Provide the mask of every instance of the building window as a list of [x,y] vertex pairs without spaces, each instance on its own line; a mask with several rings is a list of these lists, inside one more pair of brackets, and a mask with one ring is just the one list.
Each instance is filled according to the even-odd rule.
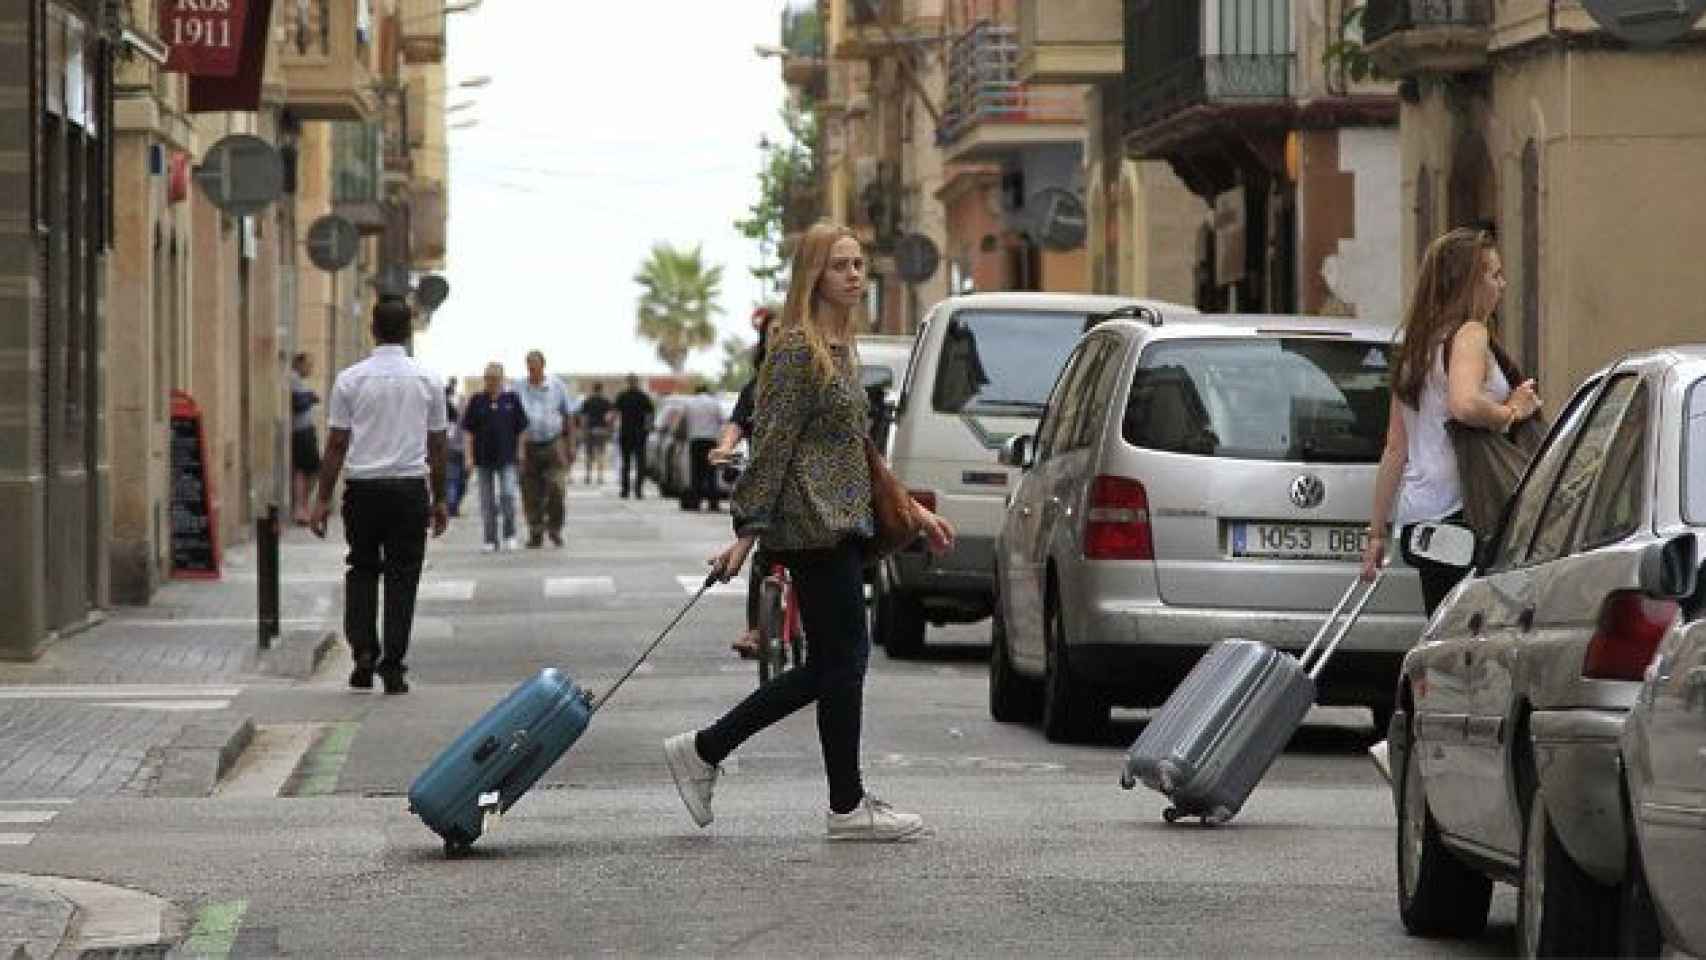
[[1539,157],[1536,143],[1531,139],[1525,145],[1521,158],[1521,252],[1520,256],[1521,282],[1521,325],[1520,364],[1526,376],[1538,378],[1540,365],[1540,246]]

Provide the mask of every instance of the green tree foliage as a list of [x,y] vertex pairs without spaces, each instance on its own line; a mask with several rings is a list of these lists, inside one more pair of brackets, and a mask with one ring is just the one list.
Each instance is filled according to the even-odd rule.
[[721,343],[723,353],[721,374],[714,385],[716,389],[726,391],[739,390],[752,378],[754,371],[752,360],[753,343],[739,336],[731,335],[725,337]]
[[690,353],[716,343],[716,329],[710,317],[723,311],[718,301],[721,295],[722,265],[706,265],[699,246],[683,251],[661,241],[655,244],[634,279],[643,289],[637,308],[637,335],[655,344],[657,356],[676,374],[681,374]]
[[749,208],[748,217],[734,221],[742,235],[756,242],[760,249],[759,264],[749,271],[763,283],[767,296],[780,293],[785,265],[782,247],[786,233],[809,225],[817,216],[817,168],[812,145],[816,143],[818,123],[812,104],[808,101],[797,108],[791,105],[784,108],[782,118],[788,131],[787,138],[781,144],[762,137],[758,145],[764,157],[759,173],[759,197]]
[[1362,45],[1365,4],[1357,3],[1346,8],[1343,13],[1338,37],[1329,43],[1323,53],[1322,63],[1328,70],[1343,69],[1347,77],[1356,83],[1369,79],[1382,79],[1382,75]]

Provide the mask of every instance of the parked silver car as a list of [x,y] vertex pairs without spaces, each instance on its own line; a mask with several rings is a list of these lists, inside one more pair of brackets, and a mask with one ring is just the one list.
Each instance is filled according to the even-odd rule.
[[[1624,726],[1621,741],[1632,855],[1625,883],[1622,948],[1628,954],[1657,957],[1665,943],[1697,956],[1706,955],[1706,815],[1706,577],[1697,577],[1694,594],[1681,604],[1676,623],[1645,670],[1643,684]],[[1656,496],[1679,500],[1678,521],[1696,529],[1706,525],[1706,386],[1706,350],[1677,353],[1694,361],[1678,364],[1672,380],[1683,392],[1671,393],[1683,418],[1677,462],[1660,464]]]
[[[1391,746],[1399,811],[1397,855],[1400,912],[1407,930],[1420,935],[1470,935],[1483,928],[1494,879],[1519,885],[1519,946],[1523,955],[1605,955],[1618,949],[1619,893],[1629,856],[1620,737],[1649,665],[1696,577],[1696,533],[1706,522],[1706,506],[1694,499],[1685,514],[1680,494],[1690,469],[1688,406],[1706,372],[1706,347],[1635,354],[1590,377],[1569,401],[1508,505],[1502,530],[1480,550],[1477,566],[1440,605],[1422,643],[1403,662]],[[1694,884],[1677,902],[1701,903],[1699,812],[1687,847],[1674,847],[1648,874],[1674,884],[1679,856]],[[1688,819],[1664,801],[1634,819],[1648,833]],[[1636,774],[1654,769],[1649,743],[1638,745],[1628,789],[1648,794],[1658,781]],[[1690,762],[1699,784],[1700,725],[1695,719]]]
[[[1080,739],[1104,724],[1110,704],[1158,705],[1211,643],[1239,635],[1299,650],[1358,571],[1388,416],[1389,326],[1351,320],[1264,316],[1165,315],[1138,309],[1139,318],[1096,323],[1078,342],[1054,385],[1035,435],[1009,439],[1002,461],[1023,468],[997,541],[990,677],[990,713],[1003,722],[1039,718],[1050,739]],[[1422,602],[1414,570],[1394,568],[1322,679],[1321,697],[1328,703],[1369,705],[1384,722],[1400,660],[1423,631]]]

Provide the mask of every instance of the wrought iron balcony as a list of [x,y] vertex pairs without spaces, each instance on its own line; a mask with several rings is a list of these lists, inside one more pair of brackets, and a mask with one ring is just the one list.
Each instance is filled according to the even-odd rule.
[[984,22],[972,27],[954,41],[950,51],[948,85],[937,140],[951,149],[984,125],[1055,125],[1063,129],[1051,135],[1045,128],[1003,131],[989,139],[1008,146],[1029,142],[1049,142],[1081,136],[1085,115],[1082,91],[1069,87],[1029,85],[1018,80],[1017,69],[1019,48],[1016,28]]
[[1290,100],[1293,88],[1294,56],[1288,53],[1197,56],[1182,60],[1163,70],[1132,78],[1128,96],[1128,128],[1137,130],[1194,106],[1212,103],[1240,103],[1285,102]]
[[1395,75],[1474,72],[1486,67],[1491,17],[1490,0],[1368,0],[1362,22],[1364,46],[1370,57],[1383,72]]

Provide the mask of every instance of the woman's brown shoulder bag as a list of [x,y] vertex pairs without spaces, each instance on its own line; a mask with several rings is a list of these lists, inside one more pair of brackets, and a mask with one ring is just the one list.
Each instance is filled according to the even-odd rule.
[[[1507,504],[1549,429],[1548,419],[1539,412],[1530,417],[1516,422],[1505,432],[1492,431],[1449,419],[1445,425],[1456,457],[1466,520],[1479,539],[1488,540],[1496,534]],[[1488,344],[1508,383],[1514,387],[1527,379],[1498,342],[1494,339]],[[1449,337],[1443,367],[1449,370]]]
[[864,447],[871,483],[871,496],[874,524],[874,536],[867,551],[868,559],[876,560],[896,552],[914,542],[922,533],[923,527],[909,492],[893,473],[869,436],[864,436]]

